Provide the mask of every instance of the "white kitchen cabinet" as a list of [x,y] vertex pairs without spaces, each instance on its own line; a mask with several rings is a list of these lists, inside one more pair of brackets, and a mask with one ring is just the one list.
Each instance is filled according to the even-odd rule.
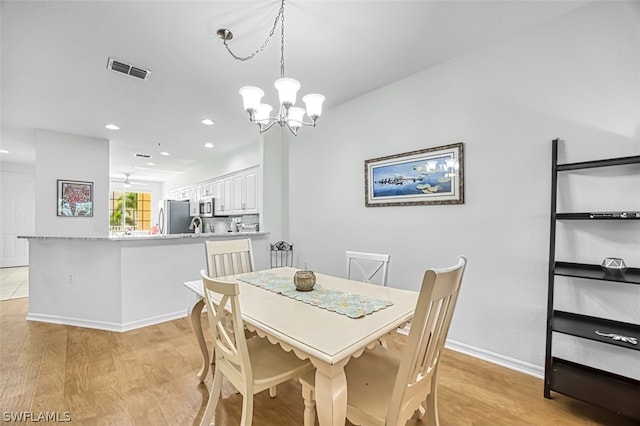
[[236,215],[249,214],[255,214],[259,213],[258,204],[258,167],[252,168],[238,172],[232,175],[232,210],[230,214]]
[[206,182],[201,185],[201,196],[204,197],[213,197],[215,193],[215,180],[211,180]]
[[184,188],[179,190],[178,189],[176,199],[179,200],[189,200],[190,198],[190,189],[188,188]]
[[259,191],[258,168],[255,167],[218,178],[213,181],[213,191],[216,199],[214,209],[216,215],[232,215],[255,214],[259,214]]
[[245,197],[244,192],[244,182],[242,173],[238,173],[231,176],[232,193],[231,200],[232,204],[231,209],[233,214],[243,214],[244,199]]
[[216,179],[214,183],[215,200],[214,207],[214,214],[223,216],[232,214],[232,176],[227,176]]
[[244,214],[259,214],[259,184],[258,167],[247,170],[243,173],[244,191],[244,204],[243,208]]
[[199,201],[201,197],[200,192],[201,194],[201,188],[198,186],[193,186],[195,187],[190,187],[188,190],[189,194],[189,198],[188,198],[190,202],[195,203],[199,202]]

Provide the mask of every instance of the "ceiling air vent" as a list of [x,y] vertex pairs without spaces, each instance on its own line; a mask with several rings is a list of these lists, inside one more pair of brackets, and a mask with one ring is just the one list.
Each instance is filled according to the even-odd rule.
[[147,80],[151,73],[151,71],[136,67],[117,60],[113,58],[108,58],[108,63],[107,68],[115,71],[129,75],[140,79]]
[[151,155],[147,154],[136,153],[135,156],[135,157],[140,158],[144,158],[146,159],[151,158]]

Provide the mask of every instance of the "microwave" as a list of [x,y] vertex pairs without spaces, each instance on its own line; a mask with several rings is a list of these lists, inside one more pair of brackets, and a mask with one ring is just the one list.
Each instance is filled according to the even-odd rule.
[[200,217],[213,217],[214,215],[214,198],[206,198],[199,201],[199,213]]

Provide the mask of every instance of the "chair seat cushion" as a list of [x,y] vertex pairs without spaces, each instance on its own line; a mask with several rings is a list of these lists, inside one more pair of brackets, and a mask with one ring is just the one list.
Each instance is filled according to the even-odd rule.
[[272,386],[274,381],[286,380],[287,377],[294,378],[302,375],[313,368],[308,360],[303,361],[296,357],[293,352],[286,352],[278,345],[271,344],[267,339],[255,336],[247,340],[247,344],[253,371],[254,380],[257,388],[261,381],[269,385],[265,387]]
[[386,417],[389,402],[399,368],[400,360],[397,354],[381,346],[377,346],[373,349],[366,351],[361,357],[352,359],[345,367],[348,391],[348,406],[358,407],[360,415],[366,413],[366,417],[370,417],[372,421],[376,419],[383,424]]

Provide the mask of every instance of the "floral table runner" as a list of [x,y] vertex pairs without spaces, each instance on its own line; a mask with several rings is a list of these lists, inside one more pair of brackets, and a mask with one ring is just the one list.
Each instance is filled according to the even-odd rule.
[[346,292],[330,288],[324,288],[316,283],[313,289],[305,292],[296,290],[292,277],[283,276],[267,271],[263,271],[252,273],[244,274],[237,277],[238,280],[245,282],[294,299],[309,304],[353,318],[359,318],[385,308],[394,304],[389,301],[381,300],[366,296]]

